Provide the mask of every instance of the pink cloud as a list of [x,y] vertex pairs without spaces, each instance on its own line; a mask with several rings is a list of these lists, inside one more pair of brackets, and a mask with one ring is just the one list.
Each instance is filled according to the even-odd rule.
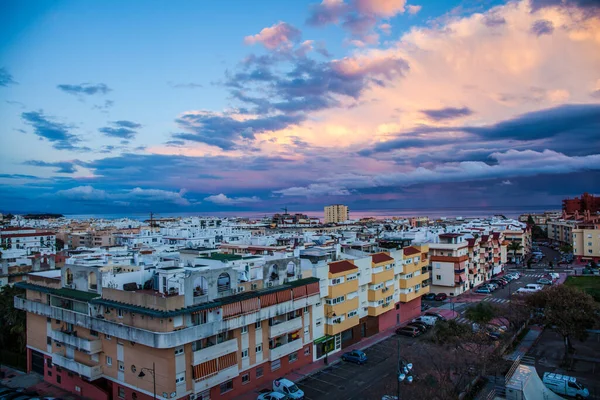
[[380,28],[381,32],[387,35],[390,35],[391,33],[392,26],[391,25],[387,23],[384,23],[379,25],[379,30]]
[[418,13],[422,8],[422,6],[418,5],[409,5],[407,6],[408,12],[409,14],[414,15]]
[[362,14],[370,14],[378,17],[389,18],[405,11],[406,0],[355,0],[357,11]]
[[264,28],[256,35],[246,36],[244,39],[245,44],[252,45],[259,43],[271,50],[284,46],[288,46],[292,43],[300,41],[301,35],[301,31],[289,24],[284,22],[280,22],[272,26]]

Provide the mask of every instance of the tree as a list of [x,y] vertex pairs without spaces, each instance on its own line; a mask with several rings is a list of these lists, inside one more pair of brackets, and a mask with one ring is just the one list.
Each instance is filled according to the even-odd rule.
[[531,226],[535,225],[535,222],[532,216],[530,215],[529,215],[527,220],[527,224]]
[[522,243],[517,241],[513,241],[507,246],[507,250],[513,252],[513,257],[516,264],[516,256],[517,252],[523,249]]
[[14,307],[14,296],[24,294],[24,290],[9,286],[5,286],[0,293],[0,328],[0,347],[4,349],[15,350],[24,354],[25,353],[26,335],[25,323],[26,317],[25,312]]
[[65,244],[63,240],[58,238],[56,240],[56,251],[60,251],[64,249]]
[[571,244],[567,243],[562,243],[560,247],[560,251],[564,253],[571,253],[573,248]]
[[[551,326],[563,337],[565,350],[564,357],[566,362],[568,354],[574,350],[572,342],[574,338],[581,341],[585,340],[588,334],[587,330],[593,328],[598,320],[598,306],[590,295],[574,287],[563,285],[557,285],[550,288],[533,293],[524,298],[526,303],[532,311],[536,311],[540,316],[542,323],[547,326]],[[542,313],[538,312],[542,309]]]
[[465,317],[474,322],[480,325],[484,325],[490,322],[496,315],[496,308],[491,304],[487,302],[479,302],[474,305],[468,308],[465,313]]

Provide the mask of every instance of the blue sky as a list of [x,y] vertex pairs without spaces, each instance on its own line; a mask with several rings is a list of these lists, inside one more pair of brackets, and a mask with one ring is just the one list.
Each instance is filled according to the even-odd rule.
[[2,1],[0,9],[0,211],[100,212],[270,210],[287,204],[298,210],[318,209],[330,202],[345,202],[356,209],[557,204],[562,197],[594,190],[599,181],[600,149],[600,11],[594,2],[545,0],[501,1],[453,1],[358,0],[225,2],[155,1]]

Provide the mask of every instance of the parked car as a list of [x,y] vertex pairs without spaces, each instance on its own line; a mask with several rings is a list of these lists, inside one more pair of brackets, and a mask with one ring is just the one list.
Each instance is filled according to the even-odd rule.
[[579,399],[588,398],[589,396],[589,390],[583,385],[578,382],[576,378],[564,375],[554,373],[546,372],[543,377],[543,382],[547,388],[558,394],[565,395]]
[[282,393],[278,392],[274,392],[266,390],[264,393],[260,394],[257,398],[257,400],[286,400],[290,399],[288,396]]
[[421,297],[425,300],[435,300],[436,294],[434,293],[428,293],[422,296],[424,297]]
[[435,295],[435,300],[438,301],[442,301],[446,300],[448,296],[444,293],[439,293]]
[[417,336],[421,335],[421,331],[416,327],[411,327],[407,326],[405,327],[399,328],[396,330],[396,334],[401,335],[413,337],[417,337]]
[[489,283],[484,283],[484,285],[488,287],[492,291],[494,291],[498,289],[499,287],[500,286],[496,284],[491,282],[487,282]]
[[503,280],[497,279],[493,279],[489,282],[500,285],[500,287],[503,287],[507,285],[507,282]]
[[475,291],[475,293],[484,294],[491,294],[492,291],[487,287],[482,287],[484,286],[477,288]]
[[420,333],[424,333],[430,328],[425,324],[423,324],[416,322],[412,323],[410,323],[406,326],[412,327],[415,327],[419,329],[422,332]]
[[439,318],[432,316],[421,316],[412,320],[411,322],[421,322],[430,326],[434,326],[438,319]]
[[343,354],[341,358],[343,361],[347,361],[356,363],[360,365],[366,363],[368,359],[365,353],[359,350],[355,350],[353,351],[347,352]]
[[290,380],[283,378],[278,378],[273,381],[273,391],[276,392],[282,393],[286,395],[290,398],[299,400],[300,399],[304,399],[304,392],[300,389],[298,387],[295,383]]
[[552,280],[545,278],[541,278],[536,281],[537,284],[546,285],[551,285],[553,284]]
[[447,319],[442,315],[436,312],[432,311],[427,311],[429,312],[425,312],[425,316],[429,316],[434,317],[442,321],[446,321]]

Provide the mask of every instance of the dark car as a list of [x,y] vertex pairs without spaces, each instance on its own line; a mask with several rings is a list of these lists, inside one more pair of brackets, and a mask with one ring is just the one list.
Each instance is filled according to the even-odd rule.
[[442,315],[436,312],[432,311],[428,311],[424,313],[426,314],[424,315],[428,316],[432,316],[437,318],[442,321],[446,321],[447,319]]
[[444,293],[439,293],[435,295],[435,300],[438,301],[442,301],[446,300],[448,296]]
[[421,297],[425,300],[435,300],[436,294],[434,293],[428,293],[422,296],[424,297]]
[[367,357],[365,353],[359,350],[355,350],[353,351],[347,352],[342,355],[342,360],[345,361],[353,362],[358,364],[361,365],[367,362]]
[[411,326],[413,327],[407,326],[405,327],[399,328],[396,330],[396,334],[401,335],[413,337],[416,337],[422,334],[418,327]]
[[422,333],[425,333],[429,328],[429,326],[423,323],[417,322],[413,322],[406,325],[409,327],[415,327],[419,329]]
[[491,279],[490,282],[492,283],[496,283],[502,286],[503,287],[507,285],[507,281],[506,281],[503,279],[498,278],[496,279]]

